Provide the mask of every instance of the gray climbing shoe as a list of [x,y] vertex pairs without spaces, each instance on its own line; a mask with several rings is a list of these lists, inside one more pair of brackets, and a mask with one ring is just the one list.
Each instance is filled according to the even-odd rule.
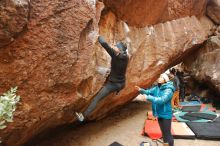
[[75,112],[75,114],[77,118],[80,122],[83,122],[85,118],[84,117],[82,113],[79,113]]

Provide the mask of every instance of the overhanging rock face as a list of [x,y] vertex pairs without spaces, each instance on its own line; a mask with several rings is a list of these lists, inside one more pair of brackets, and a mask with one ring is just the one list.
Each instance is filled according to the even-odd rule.
[[[103,100],[99,107],[94,114],[94,119],[98,115],[102,115],[117,105],[118,106],[123,104],[131,100],[136,94],[134,87],[135,85],[139,85],[143,87],[148,87],[158,78],[159,74],[163,72],[170,67],[180,62],[184,58],[185,58],[195,49],[200,45],[207,39],[213,24],[210,20],[203,16],[200,20],[193,16],[191,17],[186,17],[163,23],[161,23],[151,26],[142,28],[130,27],[130,31],[128,35],[130,39],[131,45],[129,51],[131,56],[127,72],[127,79],[126,88],[120,92],[119,96],[110,97],[105,100]],[[124,27],[124,23],[120,21],[116,21],[116,17],[110,12],[100,21],[100,33],[107,38],[108,38],[109,42],[115,42],[125,38]]]
[[104,2],[108,8],[110,8],[117,16],[119,18],[128,23],[129,25],[143,27],[147,25],[151,25],[176,19],[188,16],[191,16],[196,15],[194,16],[200,17],[204,14],[206,10],[207,0],[199,0],[201,1],[195,0],[143,0],[139,1],[135,0],[104,0]]
[[[26,142],[31,138],[44,131],[76,120],[72,113],[85,109],[93,97],[100,89],[105,81],[105,77],[96,71],[101,67],[109,67],[110,58],[97,42],[97,35],[102,34],[110,44],[125,37],[124,24],[116,15],[107,9],[101,12],[104,6],[101,2],[94,3],[94,1],[78,0],[65,1],[53,0],[32,0],[30,4],[31,8],[29,19],[27,23],[27,30],[10,44],[0,49],[0,92],[2,93],[12,86],[18,86],[18,93],[21,97],[21,103],[18,107],[14,115],[14,122],[8,124],[7,128],[0,131],[0,135],[5,145],[12,146],[21,145]],[[120,106],[132,100],[136,93],[134,89],[134,85],[149,86],[158,76],[162,72],[172,65],[179,61],[196,47],[205,41],[213,24],[210,20],[205,17],[198,18],[194,16],[184,15],[185,17],[180,17],[176,16],[174,20],[150,26],[145,25],[139,29],[139,25],[130,27],[129,37],[131,41],[129,51],[131,56],[126,76],[127,80],[125,89],[120,92],[117,96],[111,95],[100,102],[96,110],[90,118],[91,119],[100,117]],[[150,10],[142,13],[151,13]],[[189,15],[198,15],[192,12]],[[203,0],[200,4],[203,5]]]

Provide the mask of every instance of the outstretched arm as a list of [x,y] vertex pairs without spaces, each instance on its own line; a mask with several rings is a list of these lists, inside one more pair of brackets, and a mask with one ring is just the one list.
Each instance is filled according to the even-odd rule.
[[115,55],[115,51],[111,48],[105,40],[104,37],[100,36],[99,35],[98,40],[99,42],[102,46],[108,53],[110,56],[114,56]]
[[157,86],[155,86],[151,88],[146,90],[137,86],[134,87],[142,94],[147,94],[145,95],[153,94],[154,90],[155,92],[156,87]]
[[156,97],[149,95],[147,96],[147,100],[148,100],[156,104],[163,104],[169,101],[169,99],[170,101],[173,95],[172,89],[167,89],[164,91],[164,95],[162,96]]

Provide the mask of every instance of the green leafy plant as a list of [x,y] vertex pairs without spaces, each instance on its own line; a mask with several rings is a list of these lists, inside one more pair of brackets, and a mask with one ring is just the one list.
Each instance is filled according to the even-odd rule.
[[2,96],[0,96],[0,130],[5,128],[7,127],[6,124],[8,122],[13,122],[13,113],[16,109],[16,104],[19,102],[20,98],[21,97],[16,95],[17,87],[13,87],[15,88],[12,88],[5,93],[4,92]]

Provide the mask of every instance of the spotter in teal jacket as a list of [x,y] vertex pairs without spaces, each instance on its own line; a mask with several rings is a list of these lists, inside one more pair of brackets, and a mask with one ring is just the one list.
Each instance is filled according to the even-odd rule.
[[168,81],[168,82],[161,84],[160,88],[158,85],[157,85],[147,90],[141,89],[139,92],[142,94],[146,94],[147,96],[147,100],[151,102],[152,102],[152,107],[153,115],[156,117],[166,119],[171,119],[172,117],[172,109],[171,102],[173,94],[175,90],[175,88],[172,81]]

